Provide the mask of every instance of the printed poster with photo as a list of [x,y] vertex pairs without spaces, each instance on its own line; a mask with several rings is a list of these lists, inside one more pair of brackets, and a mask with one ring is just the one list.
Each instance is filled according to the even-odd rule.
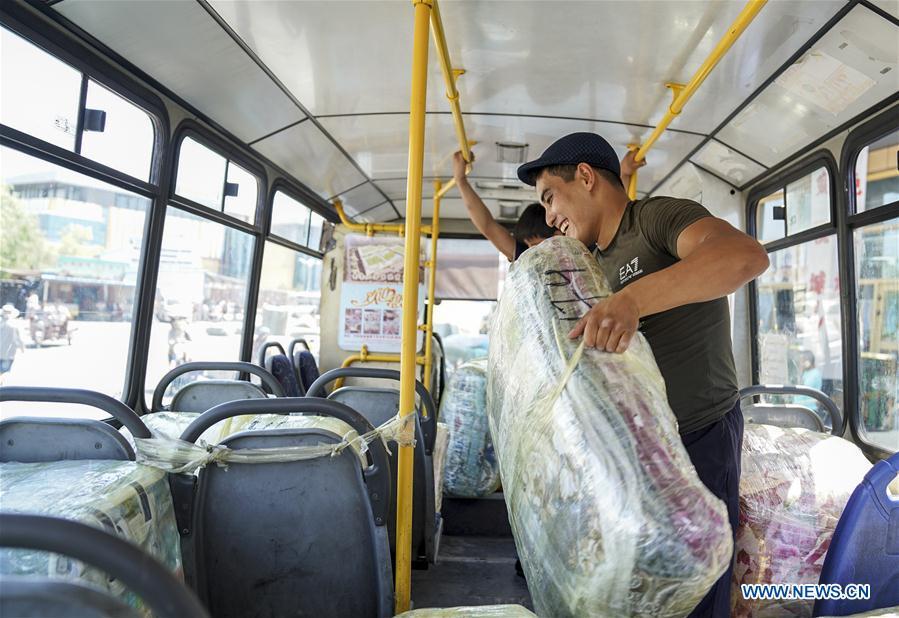
[[[398,353],[401,348],[401,339],[404,251],[404,239],[396,237],[368,237],[364,235],[347,235],[344,240],[345,246],[344,279],[341,293],[339,347],[347,351],[357,351],[365,344],[370,352]],[[419,321],[423,313],[425,294],[423,269],[419,269],[418,311]],[[423,334],[419,330],[416,347],[421,347]]]

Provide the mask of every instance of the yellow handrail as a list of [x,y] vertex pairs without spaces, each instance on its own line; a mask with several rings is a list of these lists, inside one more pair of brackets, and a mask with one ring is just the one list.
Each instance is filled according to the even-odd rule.
[[440,180],[435,180],[434,187],[432,226],[434,232],[431,236],[431,240],[428,279],[428,291],[425,324],[425,357],[423,383],[427,385],[428,390],[433,396],[433,389],[434,385],[431,379],[432,373],[432,345],[433,323],[434,300],[436,280],[437,251],[439,231],[439,218],[440,204],[442,197],[445,193]]
[[[646,154],[675,117],[679,114],[685,105],[721,59],[754,19],[765,5],[768,0],[750,0],[738,16],[710,54],[686,85],[673,83],[665,84],[672,91],[674,98],[665,115],[646,141],[640,146],[635,155],[635,161],[640,161],[644,159]],[[628,189],[630,199],[636,199],[637,174],[636,170],[631,177]]]
[[452,69],[441,17],[437,0],[432,0],[432,6],[430,21],[434,42],[446,86],[446,96],[450,103],[457,137],[464,160],[470,163],[472,159],[469,143],[467,139],[459,101],[459,94],[456,84],[457,77],[464,74],[464,70]]
[[[409,154],[408,158],[402,317],[401,376],[399,414],[403,416],[415,413],[415,398],[418,288],[422,189],[426,109],[429,23],[431,16],[432,0],[413,0],[414,20],[409,126]],[[395,601],[396,614],[409,610],[411,594],[411,532],[413,481],[413,447],[400,445],[398,454]]]
[[[352,354],[342,361],[341,367],[345,368],[349,367],[358,362],[383,362],[400,363],[400,355],[387,353],[369,353],[366,345],[362,345],[359,353]],[[342,387],[345,378],[339,378],[334,381],[334,389]],[[425,356],[417,356],[416,363],[420,365],[425,365]]]
[[[335,199],[333,203],[342,224],[352,231],[365,233],[368,237],[377,232],[383,232],[396,233],[402,236],[405,232],[404,224],[372,223],[357,223],[350,221],[347,217],[343,208],[342,203],[339,199]],[[419,234],[431,234],[431,226],[421,225]]]

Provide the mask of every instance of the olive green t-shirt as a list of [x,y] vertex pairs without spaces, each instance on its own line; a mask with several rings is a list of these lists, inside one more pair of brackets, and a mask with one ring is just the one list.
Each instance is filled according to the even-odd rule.
[[[737,383],[731,342],[729,309],[727,299],[723,297],[715,300],[685,305],[642,318],[638,327],[649,342],[666,385],[668,401],[677,419],[681,434],[696,431],[720,419],[732,408],[737,399]],[[640,278],[668,267],[677,262],[677,239],[682,231],[697,220],[711,215],[703,206],[693,201],[666,197],[654,197],[628,203],[616,235],[604,251],[596,250],[597,260],[615,293]]]

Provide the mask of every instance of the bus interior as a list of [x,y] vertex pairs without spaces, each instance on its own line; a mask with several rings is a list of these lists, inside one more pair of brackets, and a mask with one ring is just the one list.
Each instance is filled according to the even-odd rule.
[[[646,161],[626,187],[632,201],[661,195],[691,200],[763,244],[771,265],[757,279],[728,296],[733,352],[745,417],[778,445],[762,454],[744,454],[741,509],[751,509],[750,476],[764,477],[781,510],[806,508],[791,525],[814,528],[812,547],[765,523],[742,522],[737,539],[732,616],[899,615],[899,2],[892,0],[447,1],[203,0],[9,0],[0,5],[0,349],[0,614],[12,616],[397,616],[599,615],[593,605],[554,606],[538,584],[564,575],[544,572],[539,555],[525,554],[500,468],[488,428],[494,315],[516,267],[478,232],[453,178],[453,153],[462,151],[470,183],[497,222],[509,229],[538,195],[515,172],[564,134],[598,133],[623,157],[630,151]],[[755,603],[737,595],[744,583],[871,584],[869,598]],[[686,615],[616,608],[601,615]],[[842,483],[839,498],[803,484]],[[752,570],[770,558],[767,574]]]

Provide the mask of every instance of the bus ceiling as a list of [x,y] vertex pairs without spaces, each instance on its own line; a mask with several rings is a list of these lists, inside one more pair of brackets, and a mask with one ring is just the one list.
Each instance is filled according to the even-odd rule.
[[[154,2],[111,3],[62,1],[42,10],[58,20],[76,26],[157,83],[161,90],[292,176],[325,203],[340,200],[346,216],[357,224],[385,223],[405,217],[412,20],[408,3],[327,2],[261,3],[223,1],[166,3],[164,11]],[[495,217],[513,217],[533,196],[515,178],[516,161],[535,157],[558,136],[578,130],[602,133],[622,155],[630,145],[646,144],[673,104],[666,84],[689,84],[745,7],[744,2],[636,3],[623,10],[615,3],[524,3],[455,2],[445,7],[445,55],[430,44],[428,80],[422,217],[431,218],[432,181],[451,179],[451,154],[471,139],[477,161],[471,176],[475,183],[500,186],[485,201]],[[898,13],[893,2],[769,2],[743,33],[656,142],[634,190],[637,196],[649,195],[674,174],[696,165],[738,190],[896,94]],[[457,191],[450,189],[442,206],[442,218],[467,218]],[[440,57],[452,58],[453,66],[441,65]]]

